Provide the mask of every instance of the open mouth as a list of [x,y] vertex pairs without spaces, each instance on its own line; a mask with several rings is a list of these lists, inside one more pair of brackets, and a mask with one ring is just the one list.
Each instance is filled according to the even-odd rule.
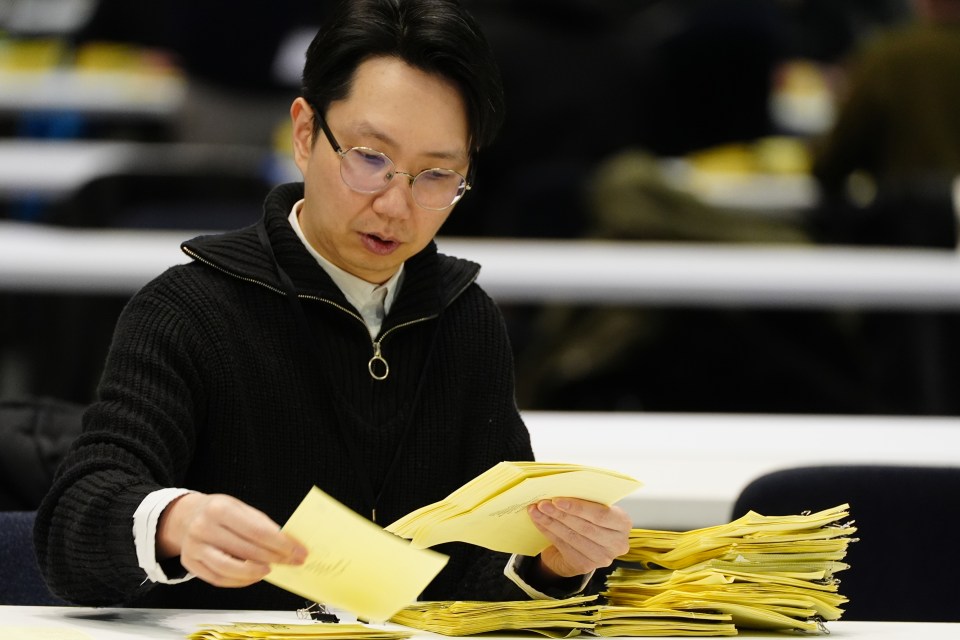
[[379,255],[386,255],[394,251],[400,244],[398,241],[385,239],[373,234],[362,234],[361,237],[363,243],[368,250]]

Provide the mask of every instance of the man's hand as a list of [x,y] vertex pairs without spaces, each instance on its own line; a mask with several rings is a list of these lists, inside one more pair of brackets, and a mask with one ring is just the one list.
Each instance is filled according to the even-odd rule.
[[570,577],[589,573],[598,568],[607,567],[618,557],[629,551],[629,533],[632,527],[632,522],[624,510],[616,506],[608,507],[597,503],[571,498],[558,498],[550,500],[543,500],[527,508],[534,524],[553,544],[540,554],[542,576],[547,579]]
[[156,540],[158,558],[169,558],[179,556],[183,567],[206,582],[221,587],[244,587],[259,581],[269,573],[271,563],[302,565],[308,552],[299,542],[280,531],[280,527],[262,512],[229,495],[190,493],[177,498],[166,509],[160,518]]

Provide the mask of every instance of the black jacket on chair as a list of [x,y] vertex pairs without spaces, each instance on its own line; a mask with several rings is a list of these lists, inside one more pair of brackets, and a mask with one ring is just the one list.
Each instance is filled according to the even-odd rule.
[[53,476],[61,460],[73,441],[80,434],[83,405],[50,398],[28,398],[24,399],[0,401],[0,472],[0,510],[21,511],[36,510],[51,484]]

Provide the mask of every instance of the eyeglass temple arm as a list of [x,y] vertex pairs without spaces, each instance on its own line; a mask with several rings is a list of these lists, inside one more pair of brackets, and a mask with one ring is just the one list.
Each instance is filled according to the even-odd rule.
[[466,190],[470,190],[473,186],[475,182],[477,170],[478,158],[479,154],[477,150],[473,150],[470,155],[470,164],[466,178]]
[[342,152],[342,149],[330,130],[320,109],[310,100],[305,98],[306,102],[311,108],[313,112],[313,116],[317,122],[319,129],[321,129],[331,146],[338,154]]

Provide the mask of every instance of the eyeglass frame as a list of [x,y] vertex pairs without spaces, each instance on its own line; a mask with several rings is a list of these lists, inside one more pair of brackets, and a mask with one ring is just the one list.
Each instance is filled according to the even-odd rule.
[[[396,164],[388,155],[376,149],[360,145],[344,149],[336,139],[320,109],[312,101],[307,100],[319,127],[323,132],[328,142],[341,161],[341,179],[347,187],[357,193],[363,193],[367,194],[380,193],[385,190],[395,175],[400,174],[408,178],[411,188],[411,196],[413,185],[417,178],[424,173],[435,170],[449,171],[459,176],[464,182],[463,189],[456,195],[451,203],[441,208],[425,207],[413,198],[421,208],[432,211],[445,211],[459,202],[467,192],[472,189],[473,177],[475,173],[476,159],[476,153],[470,153],[470,166],[466,176],[457,171],[441,167],[434,167],[423,169],[415,175],[397,169]],[[383,188],[375,191],[361,191],[347,183],[342,174],[342,162],[345,155],[355,149],[361,149],[373,152],[387,159],[394,166],[393,176],[387,180]]]

